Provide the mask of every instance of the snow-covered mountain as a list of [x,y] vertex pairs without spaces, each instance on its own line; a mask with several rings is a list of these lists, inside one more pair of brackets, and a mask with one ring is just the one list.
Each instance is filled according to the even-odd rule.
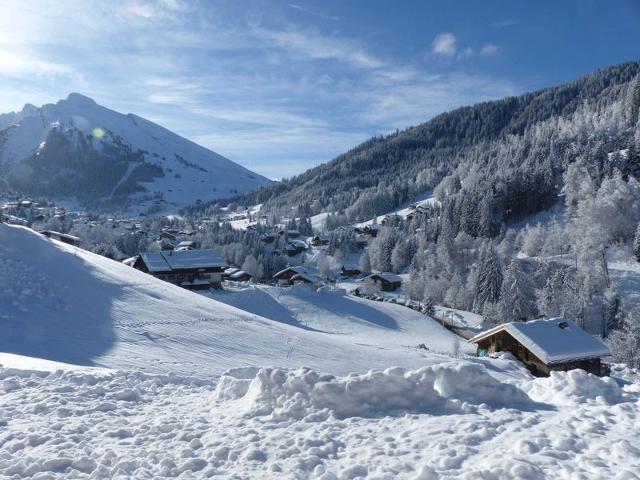
[[28,103],[21,111],[0,115],[0,175],[12,188],[29,194],[73,200],[91,208],[121,209],[130,207],[141,212],[151,207],[157,210],[172,210],[197,202],[227,197],[271,182],[267,179],[150,121],[133,114],[122,114],[101,106],[91,99],[73,92],[66,99],[38,108]]

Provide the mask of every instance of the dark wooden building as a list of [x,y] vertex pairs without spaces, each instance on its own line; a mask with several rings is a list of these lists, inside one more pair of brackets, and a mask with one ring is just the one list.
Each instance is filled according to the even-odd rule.
[[479,356],[485,356],[492,353],[501,352],[509,352],[526,365],[529,370],[535,375],[548,376],[551,371],[566,371],[578,368],[600,376],[606,372],[601,363],[601,357],[611,355],[609,348],[603,343],[566,318],[553,318],[551,319],[542,319],[526,322],[515,322],[499,325],[472,338],[468,341],[477,345]]
[[365,281],[369,280],[379,287],[383,291],[394,291],[401,287],[402,281],[401,277],[397,275],[390,273],[376,273],[368,276],[363,279]]
[[183,250],[179,251],[170,251],[148,252],[140,254],[131,266],[165,281],[193,290],[213,288],[221,288],[222,274],[228,266],[216,250]]

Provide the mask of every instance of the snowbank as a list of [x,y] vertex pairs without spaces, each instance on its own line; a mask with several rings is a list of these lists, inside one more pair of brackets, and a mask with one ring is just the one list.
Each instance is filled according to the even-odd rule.
[[324,375],[307,368],[292,370],[273,368],[261,368],[252,380],[236,376],[231,372],[223,376],[217,387],[214,397],[217,401],[238,400],[239,411],[246,416],[271,416],[273,420],[300,419],[316,416],[321,412],[330,413],[338,418],[361,417],[399,416],[410,413],[439,413],[471,411],[473,405],[485,404],[494,408],[531,405],[531,401],[523,391],[514,386],[500,382],[489,375],[483,367],[471,363],[459,362],[426,367],[409,371],[396,367],[380,371],[371,371],[362,375],[353,374],[343,377]]
[[552,372],[549,378],[539,378],[527,383],[523,388],[533,400],[556,405],[579,405],[590,402],[608,405],[616,404],[623,400],[623,391],[612,378],[608,377],[601,378],[577,369],[566,372]]

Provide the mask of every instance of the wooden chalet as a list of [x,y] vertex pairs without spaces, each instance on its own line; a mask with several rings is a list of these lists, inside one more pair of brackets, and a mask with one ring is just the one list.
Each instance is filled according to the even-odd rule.
[[294,276],[301,274],[306,275],[312,275],[307,270],[307,269],[301,266],[290,266],[273,275],[273,279],[276,280],[279,286],[288,286],[294,283],[292,280]]
[[401,287],[402,281],[401,277],[392,273],[376,273],[368,276],[363,279],[365,281],[370,281],[379,287],[383,291],[394,291]]
[[294,256],[308,249],[306,242],[299,240],[293,240],[288,243],[286,247],[286,251],[289,256]]
[[323,279],[316,275],[307,272],[303,272],[292,276],[289,283],[294,285],[301,284],[307,284],[316,287],[321,287],[324,283]]
[[71,245],[76,246],[80,246],[81,242],[80,238],[75,236],[54,231],[50,230],[44,230],[39,233],[49,238]]
[[348,268],[343,265],[341,268],[341,276],[351,278],[356,277],[362,274],[362,271],[359,269],[354,267],[350,268]]
[[223,273],[228,266],[218,252],[214,250],[182,250],[180,251],[165,251],[141,253],[132,265],[135,268],[163,280],[186,288],[195,290],[221,287]]
[[245,271],[235,267],[231,267],[224,270],[223,278],[228,281],[242,282],[251,281],[252,275]]
[[167,231],[164,231],[159,234],[158,239],[161,240],[166,240],[170,242],[175,242],[177,237],[176,236],[176,235]]
[[318,247],[327,245],[330,243],[329,239],[318,236],[320,235],[315,235],[315,236],[311,238],[310,242],[309,242],[311,246]]
[[177,250],[194,250],[199,248],[199,246],[198,242],[191,240],[187,240],[189,241],[182,241],[177,244],[176,249]]
[[499,325],[470,339],[469,342],[477,345],[479,356],[485,356],[492,353],[501,352],[509,352],[526,365],[529,370],[535,375],[542,376],[548,376],[551,371],[566,371],[578,368],[597,375],[602,375],[606,373],[600,358],[611,354],[609,348],[603,343],[566,318],[536,319],[528,322],[515,322]]

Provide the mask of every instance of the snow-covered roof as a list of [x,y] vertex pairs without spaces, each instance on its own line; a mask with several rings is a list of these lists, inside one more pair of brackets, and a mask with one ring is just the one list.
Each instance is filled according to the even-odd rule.
[[395,274],[391,273],[374,273],[365,278],[375,278],[377,277],[382,279],[390,283],[401,282],[402,282],[402,278],[399,276]]
[[167,272],[175,270],[205,268],[226,268],[227,264],[216,250],[183,250],[179,251],[171,251],[149,252],[142,253],[141,255],[150,272],[154,273],[159,272]]
[[281,275],[287,272],[292,271],[296,273],[307,273],[307,271],[305,267],[299,266],[290,266],[273,275],[273,278],[276,278]]
[[588,333],[571,321],[565,318],[552,318],[535,320],[527,322],[515,322],[499,325],[476,336],[469,340],[470,343],[476,343],[503,330],[508,333],[546,364],[554,364],[572,360],[592,358],[606,356],[611,354],[609,348],[602,342]]
[[136,256],[130,257],[122,261],[122,263],[126,265],[131,266],[135,263],[138,258],[137,254]]
[[312,274],[306,273],[298,273],[291,278],[292,281],[300,280],[308,282],[314,284],[318,284],[323,283],[323,279],[318,276]]
[[248,273],[242,270],[237,270],[237,271],[229,275],[229,278],[233,280],[243,277],[245,275],[249,275]]

